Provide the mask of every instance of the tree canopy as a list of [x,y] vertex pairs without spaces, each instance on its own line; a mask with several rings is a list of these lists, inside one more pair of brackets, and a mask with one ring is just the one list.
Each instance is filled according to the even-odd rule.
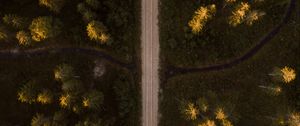
[[56,13],[60,12],[60,11],[64,5],[65,1],[66,0],[39,0],[39,4],[42,6],[44,6],[48,8],[52,11],[56,12]]
[[93,22],[92,20],[89,24],[88,22],[87,29],[86,28],[87,32],[87,33],[90,39],[93,40],[98,41],[96,42],[104,43],[108,42],[109,38],[110,40],[110,36],[111,35],[107,34],[107,29],[101,22],[93,20]]
[[50,16],[44,16],[42,17],[38,17],[34,19],[33,20],[29,28],[30,32],[31,30],[32,39],[36,41],[41,41],[45,39],[54,37],[58,35],[61,31],[62,23],[57,19]]

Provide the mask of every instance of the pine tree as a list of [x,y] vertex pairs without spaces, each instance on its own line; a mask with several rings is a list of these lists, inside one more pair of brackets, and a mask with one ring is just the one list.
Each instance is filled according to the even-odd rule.
[[194,15],[192,19],[193,20],[190,20],[188,24],[194,34],[197,34],[202,31],[204,27],[208,20],[210,20],[216,12],[216,7],[213,3],[212,5],[209,5],[205,7],[202,6],[196,10]]
[[17,31],[16,38],[18,39],[19,45],[23,46],[27,46],[31,44],[32,41],[29,33],[24,31],[19,31],[18,33]]
[[83,98],[83,99],[82,103],[84,107],[96,110],[99,110],[101,106],[103,103],[104,98],[103,93],[95,90],[91,90],[93,91],[89,91]]
[[51,126],[51,121],[49,117],[46,117],[42,114],[36,114],[31,121],[31,126]]
[[48,8],[52,11],[56,12],[56,13],[60,12],[60,11],[64,5],[65,1],[66,0],[39,0],[39,4],[42,6],[44,6]]
[[57,66],[55,70],[54,71],[54,76],[56,80],[60,80],[64,82],[65,81],[70,80],[70,79],[75,77],[74,70],[72,66],[66,64],[62,64],[58,66]]
[[242,23],[246,17],[247,14],[250,10],[250,5],[246,2],[242,2],[240,3],[239,3],[235,9],[232,13],[232,14],[229,18],[229,24],[235,27],[236,26]]
[[105,43],[108,42],[108,41],[110,38],[109,34],[107,34],[107,30],[106,28],[101,22],[97,21],[90,21],[92,22],[88,23],[87,28],[87,33],[90,39],[93,40],[97,41],[101,43]]
[[41,41],[48,38],[52,38],[60,34],[61,30],[62,23],[57,19],[53,18],[49,16],[42,16],[44,17],[40,17],[33,19],[33,20],[29,28],[30,32],[31,30],[32,39],[36,41]]
[[26,26],[26,22],[24,18],[14,14],[6,14],[8,15],[4,15],[3,20],[3,22],[7,24],[8,25],[10,25],[14,27],[15,28],[22,29],[20,28],[25,28]]
[[22,102],[31,104],[35,102],[36,102],[37,95],[38,93],[38,89],[36,83],[33,81],[31,81],[29,82],[24,85],[23,86],[18,92],[18,100]]
[[53,102],[53,97],[52,93],[48,90],[43,90],[42,92],[38,94],[37,98],[37,102],[41,103],[42,104],[49,104]]

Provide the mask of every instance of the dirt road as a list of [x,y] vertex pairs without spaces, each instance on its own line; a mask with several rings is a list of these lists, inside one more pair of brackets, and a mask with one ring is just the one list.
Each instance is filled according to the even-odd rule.
[[158,0],[142,0],[142,42],[141,46],[142,52],[142,126],[157,126],[158,124],[158,99],[159,81],[158,72],[159,60],[159,56],[158,23]]

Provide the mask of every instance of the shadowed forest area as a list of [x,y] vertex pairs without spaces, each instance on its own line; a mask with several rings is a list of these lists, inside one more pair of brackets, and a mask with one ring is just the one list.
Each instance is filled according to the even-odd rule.
[[140,26],[140,0],[83,0],[1,0],[0,6],[0,97],[3,101],[0,104],[0,125],[10,126],[17,125],[46,126],[68,126],[72,125],[81,126],[135,126],[140,124],[140,99],[139,70],[136,65],[139,60]]
[[[190,1],[170,0],[162,0],[160,7],[160,18],[161,70],[161,78],[160,106],[159,110],[161,114],[160,122],[160,126],[186,125],[195,126],[295,126],[299,125],[300,115],[300,103],[299,69],[300,62],[299,53],[300,29],[299,1],[291,0],[253,0],[249,1],[241,0],[224,0],[220,1],[214,0],[194,0]],[[257,52],[244,59],[237,61],[233,60],[246,55],[250,51],[258,46]],[[262,38],[269,34],[273,34],[265,42],[261,42]],[[275,28],[279,32],[272,32]],[[185,72],[176,72],[178,69]],[[231,60],[234,64],[229,66]],[[209,67],[219,65],[219,67]]]

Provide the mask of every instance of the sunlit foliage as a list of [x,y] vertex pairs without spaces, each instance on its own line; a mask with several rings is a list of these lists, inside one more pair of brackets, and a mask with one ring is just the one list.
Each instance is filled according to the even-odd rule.
[[8,37],[7,33],[0,27],[0,42],[2,40],[6,40]]
[[37,87],[34,81],[31,81],[29,82],[24,85],[23,86],[18,92],[18,100],[21,102],[32,104],[32,103],[36,102],[37,95],[38,91]]
[[212,120],[207,119],[207,120],[197,125],[200,126],[216,126],[215,122]]
[[293,114],[292,112],[289,116],[288,121],[288,125],[291,126],[300,126],[300,114],[295,112]]
[[16,33],[16,38],[18,39],[19,45],[23,46],[27,46],[31,44],[31,41],[32,43],[31,37],[29,33],[24,31],[20,31]]
[[37,98],[37,102],[41,103],[42,104],[48,104],[52,103],[53,99],[53,96],[50,91],[46,90],[43,90],[42,92],[38,94]]
[[182,110],[181,109],[182,113],[187,120],[193,120],[197,119],[198,113],[199,115],[199,111],[198,109],[194,104],[189,102],[190,103],[187,103],[185,104],[183,109]]
[[242,23],[244,19],[245,19],[247,14],[250,9],[250,5],[246,2],[241,2],[235,9],[232,13],[232,14],[229,18],[229,24],[233,26],[236,26]]
[[216,11],[216,7],[213,3],[212,5],[209,5],[204,7],[202,6],[196,10],[194,15],[192,19],[190,20],[188,24],[194,34],[197,34],[203,30],[203,28],[209,19],[210,20],[212,18]]
[[256,10],[249,12],[247,15],[245,20],[246,24],[251,26],[254,22],[258,21],[261,17],[265,15],[265,12],[257,10]]
[[224,126],[233,126],[233,125],[229,120],[225,119],[224,118],[221,122],[221,125]]
[[98,21],[90,21],[92,22],[88,23],[87,28],[87,33],[90,39],[93,40],[94,40],[101,43],[106,43],[109,39],[110,38],[109,34],[106,33],[107,31],[106,27],[100,22]]
[[44,17],[40,17],[33,19],[33,20],[29,28],[31,32],[32,38],[33,40],[37,41],[41,41],[45,39],[50,38],[57,36],[60,32],[62,23],[57,19],[55,19],[49,16],[42,16]]
[[59,101],[60,106],[63,108],[65,108],[71,106],[72,99],[70,94],[62,94],[64,95],[60,96]]
[[104,97],[102,92],[99,92],[95,90],[91,91],[90,91],[86,94],[87,95],[83,97],[83,106],[88,108],[95,109],[99,109],[103,102],[103,99]]
[[295,80],[296,76],[295,70],[292,68],[285,66],[285,67],[281,69],[282,75],[283,78],[285,83],[288,83],[294,80]]
[[221,120],[223,120],[227,118],[227,115],[225,113],[223,108],[217,108],[215,113],[216,119]]
[[58,80],[65,81],[70,79],[75,76],[74,73],[73,67],[69,65],[65,64],[62,64],[58,66],[54,71],[54,76],[56,80]]
[[25,19],[17,15],[13,14],[6,14],[8,15],[4,15],[3,20],[3,22],[14,27],[15,28],[24,28],[25,26]]
[[51,126],[51,122],[50,118],[46,117],[42,114],[36,114],[36,117],[35,115],[31,121],[31,126]]
[[56,12],[56,13],[60,12],[60,11],[64,5],[65,1],[66,0],[39,0],[39,4],[42,6],[44,6],[48,8],[52,11]]

